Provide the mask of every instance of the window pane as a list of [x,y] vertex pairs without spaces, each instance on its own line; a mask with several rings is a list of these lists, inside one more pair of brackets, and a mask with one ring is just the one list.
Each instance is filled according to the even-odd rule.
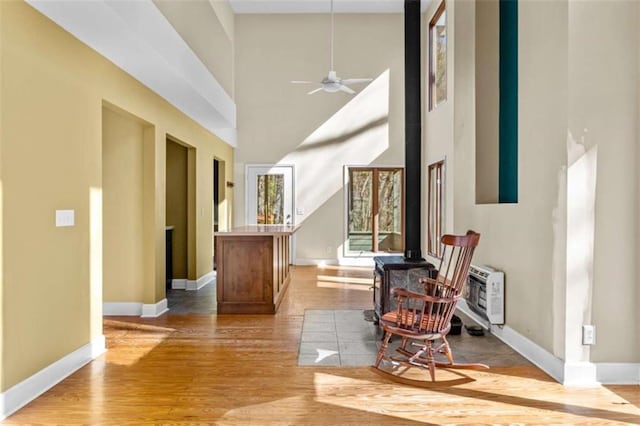
[[349,191],[349,233],[348,237],[349,241],[349,249],[352,251],[370,251],[373,249],[372,240],[372,178],[373,174],[371,170],[350,170]]
[[402,252],[404,248],[404,205],[404,177],[402,168],[349,167],[348,172],[349,176],[348,191],[348,222],[347,251],[353,254],[361,254],[365,252]]
[[435,13],[429,24],[429,109],[431,110],[447,99],[447,81],[446,70],[447,54],[446,43],[447,39],[446,32],[446,14],[444,0]]
[[447,95],[446,72],[446,12],[443,12],[437,21],[434,27],[435,61],[435,81],[436,95],[435,104],[437,105],[446,99]]
[[256,184],[257,191],[257,224],[265,224],[266,213],[265,208],[265,183],[267,175],[257,175],[257,186]]
[[271,174],[267,175],[257,175],[257,224],[284,224],[283,211],[284,213],[284,175],[280,174]]
[[441,248],[440,239],[443,233],[443,196],[444,184],[443,180],[444,160],[436,163],[429,165],[428,170],[428,253],[433,256],[440,257],[441,253]]
[[378,221],[378,233],[379,251],[384,251],[401,252],[403,243],[402,232],[402,176],[400,170],[388,171],[379,171],[378,178],[378,199],[379,207],[378,212],[379,216]]

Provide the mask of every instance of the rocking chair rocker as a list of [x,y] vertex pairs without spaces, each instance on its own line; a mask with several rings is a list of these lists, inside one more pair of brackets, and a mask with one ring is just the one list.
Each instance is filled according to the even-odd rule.
[[[397,296],[397,309],[384,314],[379,323],[385,332],[382,344],[377,356],[375,367],[379,369],[382,359],[408,366],[417,366],[429,369],[431,380],[435,382],[435,367],[471,369],[485,369],[490,368],[483,364],[462,364],[454,362],[452,353],[446,337],[451,327],[451,319],[455,311],[458,299],[462,296],[463,289],[467,279],[473,253],[481,235],[469,230],[465,236],[445,235],[441,238],[443,251],[436,279],[421,278],[420,282],[424,285],[425,294],[419,294],[400,288],[392,288],[392,295]],[[386,354],[389,342],[393,335],[398,335],[403,339],[397,351],[404,356],[400,358],[391,357]],[[449,362],[438,362],[433,358],[436,353],[444,354]],[[440,344],[434,347],[434,340],[442,340]],[[418,347],[416,351],[411,351],[410,346]]]

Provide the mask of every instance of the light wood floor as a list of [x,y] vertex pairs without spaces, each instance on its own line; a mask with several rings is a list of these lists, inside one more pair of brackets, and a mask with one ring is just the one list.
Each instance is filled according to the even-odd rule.
[[366,285],[371,270],[337,269],[317,269],[313,267],[297,267],[286,299],[277,315],[249,316],[169,315],[154,319],[110,317],[103,320],[108,352],[80,370],[6,420],[6,424],[237,424],[245,425],[296,424],[303,425],[448,424],[640,424],[640,386],[611,386],[588,389],[564,388],[532,365],[493,367],[487,371],[437,370],[437,383],[425,382],[424,387],[411,386],[392,381],[368,367],[296,367],[296,361],[304,309],[322,309],[371,308],[371,294]]

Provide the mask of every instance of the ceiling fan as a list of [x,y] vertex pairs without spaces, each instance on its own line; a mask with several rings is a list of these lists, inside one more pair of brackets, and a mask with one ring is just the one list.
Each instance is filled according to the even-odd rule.
[[313,84],[321,86],[307,93],[312,94],[322,91],[333,93],[340,91],[355,95],[356,92],[348,86],[349,84],[364,83],[370,82],[374,79],[368,78],[353,78],[343,79],[338,77],[334,68],[334,60],[333,56],[334,50],[334,23],[333,0],[331,0],[331,55],[330,70],[327,76],[319,82],[315,81],[302,81],[296,80],[291,82],[297,84]]

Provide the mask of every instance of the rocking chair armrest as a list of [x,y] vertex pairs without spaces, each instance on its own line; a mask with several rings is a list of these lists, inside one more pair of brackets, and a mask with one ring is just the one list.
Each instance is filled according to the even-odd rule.
[[460,295],[459,294],[451,297],[444,297],[425,295],[422,298],[427,301],[434,303],[450,303],[457,302],[457,300],[462,296]]
[[419,277],[419,282],[426,285],[437,285],[437,281],[435,279],[428,277],[421,277],[420,279]]
[[391,288],[391,294],[403,298],[412,298],[434,303],[449,303],[457,301],[460,296],[461,295],[457,295],[452,297],[440,297],[423,294],[412,292],[403,288]]
[[406,289],[397,287],[395,287],[391,289],[391,294],[395,296],[402,297],[406,297],[420,299],[424,299],[426,295],[418,293],[412,292]]
[[419,279],[419,281],[424,286],[425,292],[430,293],[431,293],[438,290],[437,289],[445,287],[443,283],[439,282],[435,279],[427,277],[423,277]]
[[420,279],[419,277],[419,282],[425,286],[425,288],[440,287],[446,287],[451,284],[449,280],[447,278],[446,282],[439,282],[435,279],[428,277],[421,277]]

